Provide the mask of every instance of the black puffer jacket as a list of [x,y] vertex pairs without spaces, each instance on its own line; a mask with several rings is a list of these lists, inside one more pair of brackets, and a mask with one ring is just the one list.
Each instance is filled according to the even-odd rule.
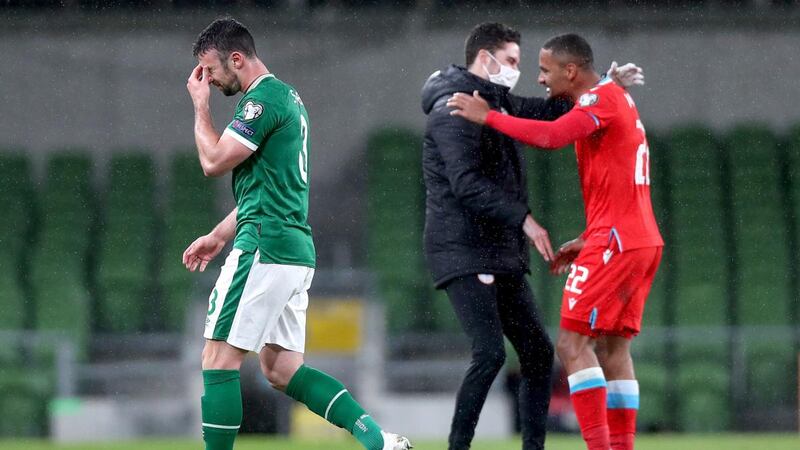
[[512,139],[487,127],[480,126],[450,114],[445,102],[455,92],[472,93],[475,89],[492,107],[516,116],[547,120],[552,120],[568,111],[572,105],[564,101],[520,97],[509,94],[509,89],[472,75],[463,67],[451,66],[433,74],[422,89],[422,109],[428,116],[423,149],[423,169],[426,188],[426,217],[424,237],[426,259],[437,287],[441,288],[449,281],[459,276],[476,273],[523,273],[528,271],[529,250],[522,228],[525,216],[529,213],[527,192],[526,169],[522,153],[524,149]]

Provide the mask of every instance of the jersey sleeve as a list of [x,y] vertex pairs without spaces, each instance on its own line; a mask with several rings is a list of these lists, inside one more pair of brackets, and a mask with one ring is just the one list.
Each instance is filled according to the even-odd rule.
[[269,104],[254,97],[242,99],[232,120],[225,129],[224,134],[228,134],[252,151],[256,151],[269,134],[279,125],[279,116],[274,105]]
[[573,110],[581,111],[589,115],[595,123],[595,129],[598,130],[607,127],[614,116],[616,112],[616,103],[611,92],[607,89],[594,89],[582,95],[579,98]]

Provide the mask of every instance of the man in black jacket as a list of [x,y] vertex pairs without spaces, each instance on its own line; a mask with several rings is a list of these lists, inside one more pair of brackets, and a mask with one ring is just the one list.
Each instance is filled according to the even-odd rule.
[[436,287],[445,289],[460,322],[471,342],[472,361],[458,392],[449,439],[450,450],[468,449],[483,405],[490,387],[505,360],[503,335],[507,336],[519,355],[522,378],[519,395],[523,450],[544,449],[545,428],[550,394],[550,379],[553,361],[553,346],[537,314],[531,290],[525,278],[529,263],[528,239],[548,262],[553,255],[548,233],[533,219],[528,205],[526,171],[521,148],[511,139],[499,133],[451,115],[445,101],[454,93],[477,91],[494,106],[516,116],[552,120],[568,111],[572,105],[565,101],[518,97],[508,93],[518,77],[520,34],[502,24],[484,23],[473,29],[466,42],[467,68],[452,66],[431,76],[423,88],[423,109],[428,116],[424,142],[423,167],[427,193],[425,235],[425,253]]
[[[472,360],[458,393],[449,439],[449,450],[469,449],[488,390],[505,360],[503,335],[507,336],[519,356],[521,375],[519,394],[519,412],[524,450],[543,449],[550,394],[553,346],[538,316],[532,293],[525,276],[529,271],[528,240],[548,262],[553,254],[547,231],[534,220],[528,206],[526,171],[521,148],[514,140],[498,132],[451,115],[445,103],[454,92],[477,92],[493,106],[515,116],[552,121],[573,107],[568,100],[517,97],[509,93],[519,76],[520,34],[500,23],[484,23],[474,28],[465,42],[467,68],[452,65],[431,75],[422,90],[422,108],[428,116],[423,149],[423,170],[427,193],[424,241],[426,258],[437,288],[445,289],[461,324],[471,342]],[[632,77],[640,76],[634,66]],[[631,82],[640,85],[640,78]],[[614,75],[615,63],[609,73]]]

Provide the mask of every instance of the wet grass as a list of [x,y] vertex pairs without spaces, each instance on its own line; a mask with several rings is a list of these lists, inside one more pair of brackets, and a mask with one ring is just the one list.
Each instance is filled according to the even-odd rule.
[[[636,450],[797,450],[800,446],[800,434],[714,434],[698,435],[652,434],[640,436],[637,440]],[[0,440],[0,449],[7,450],[203,450],[201,441],[183,440],[141,440],[129,442],[86,444],[58,445],[41,440]],[[236,450],[362,450],[361,446],[351,439],[311,440],[247,437],[237,439]],[[578,436],[553,434],[548,437],[547,449],[560,450],[581,450],[586,449]],[[505,440],[501,441],[477,440],[471,450],[519,450],[521,446],[519,440]],[[415,450],[437,450],[446,449],[446,442],[423,440],[415,443]]]

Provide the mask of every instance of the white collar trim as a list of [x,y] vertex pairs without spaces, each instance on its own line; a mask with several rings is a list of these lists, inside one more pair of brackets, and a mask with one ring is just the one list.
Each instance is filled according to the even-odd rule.
[[270,77],[274,77],[274,74],[270,73],[266,74],[264,74],[260,76],[253,81],[245,93],[249,92],[256,87],[259,83],[265,79]]

